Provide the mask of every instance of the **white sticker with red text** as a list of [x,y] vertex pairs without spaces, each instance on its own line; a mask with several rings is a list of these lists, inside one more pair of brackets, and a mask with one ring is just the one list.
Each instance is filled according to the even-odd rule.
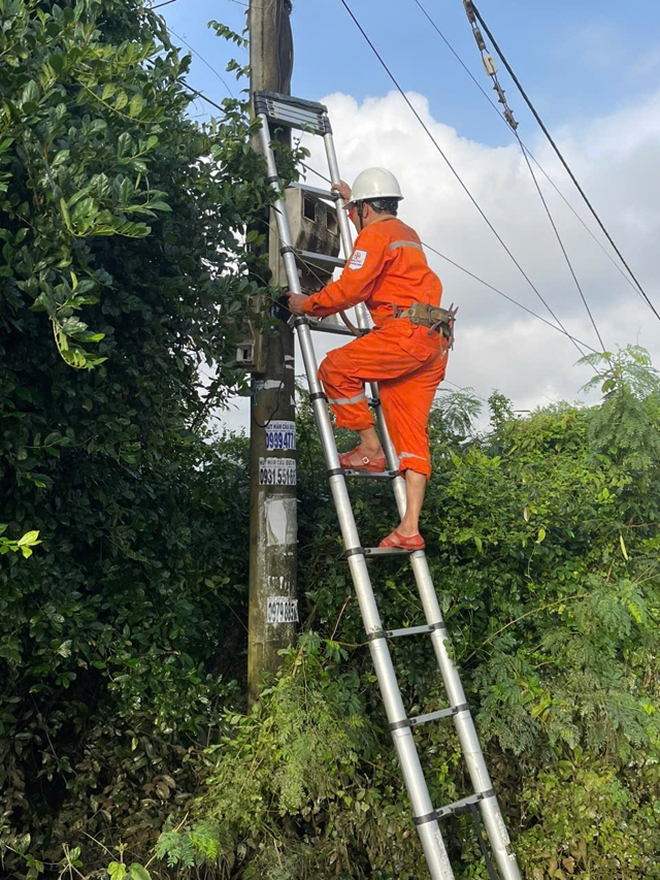
[[350,262],[348,268],[352,270],[356,270],[363,267],[367,257],[367,251],[361,250],[355,250],[353,254]]

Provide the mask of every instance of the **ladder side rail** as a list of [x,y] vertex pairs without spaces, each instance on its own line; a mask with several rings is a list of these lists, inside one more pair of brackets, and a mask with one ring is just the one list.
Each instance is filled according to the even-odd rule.
[[[329,473],[329,480],[347,553],[349,566],[369,642],[370,650],[397,754],[400,762],[422,846],[433,880],[455,880],[434,810],[396,677],[392,660],[373,592],[363,549],[360,542],[343,472],[340,466],[325,397],[317,373],[317,364],[307,318],[298,318],[295,323],[306,369],[315,416]],[[274,206],[278,229],[283,247],[283,257],[290,287],[296,293],[300,288],[283,198],[277,199]],[[269,182],[279,193],[279,180],[274,156],[270,147],[270,134],[266,114],[260,114],[262,144],[267,162]]]
[[[273,203],[273,211],[275,215],[281,246],[281,254],[284,264],[290,289],[294,293],[300,295],[301,290],[294,250],[288,225],[286,221],[286,208],[284,199],[280,197]],[[267,162],[268,180],[270,187],[280,194],[280,184],[273,152],[270,145],[270,131],[266,114],[261,112],[257,117],[261,122],[260,135],[262,150]]]
[[[478,804],[490,843],[503,880],[521,880],[521,876],[487,767],[474,722],[468,706],[460,678],[447,647],[448,635],[424,551],[417,551],[411,555],[411,563],[427,624],[434,627],[431,637],[433,647],[451,707],[459,710],[452,720],[458,735],[474,791],[485,796]],[[383,444],[388,464],[398,468],[398,460],[388,433],[381,406],[376,409]],[[394,495],[400,515],[404,515],[406,507],[405,478],[398,476],[392,481]]]
[[[520,880],[520,874],[485,761],[472,716],[468,707],[459,675],[445,644],[448,638],[425,553],[419,550],[411,555],[411,563],[428,625],[443,625],[434,630],[431,637],[435,653],[451,706],[460,710],[454,717],[454,722],[462,747],[473,787],[476,793],[485,795],[479,806],[496,859],[504,880]],[[398,465],[398,459],[388,432],[378,393],[377,386],[374,382],[370,386],[372,395],[379,402],[375,408],[388,467],[395,469]],[[352,239],[343,201],[338,201],[338,218],[343,247],[347,260],[352,250]],[[337,185],[341,180],[332,136],[329,132],[324,138],[331,180]],[[406,495],[405,478],[399,476],[393,479],[393,490],[399,514],[404,516],[406,508]],[[360,303],[356,310],[359,328],[366,328],[371,323],[365,305]]]
[[[344,257],[348,260],[352,252],[353,246],[353,242],[347,214],[344,210],[346,203],[340,196],[337,200],[337,216]],[[341,179],[332,133],[328,132],[323,138],[329,170],[331,183],[335,185],[341,184]]]
[[[337,202],[337,215],[343,251],[347,262],[350,257],[353,249],[353,242],[348,219],[344,210],[346,203],[343,199],[339,198]],[[336,185],[342,183],[332,133],[328,131],[323,137],[331,182]],[[369,313],[364,303],[359,303],[355,308],[358,327],[363,330],[369,329],[371,325]],[[377,387],[372,384],[372,388]]]
[[502,816],[474,723],[457,669],[448,650],[448,636],[424,551],[420,551],[411,555],[411,563],[428,625],[443,624],[432,632],[431,639],[450,704],[454,708],[459,709],[453,720],[460,742],[474,791],[484,796],[479,803],[480,812],[503,880],[521,880],[521,876],[506,827]]

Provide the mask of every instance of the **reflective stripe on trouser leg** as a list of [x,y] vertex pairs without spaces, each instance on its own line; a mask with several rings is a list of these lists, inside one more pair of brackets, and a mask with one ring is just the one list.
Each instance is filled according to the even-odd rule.
[[332,398],[326,395],[327,401],[329,404],[338,406],[355,404],[366,398],[364,391],[352,398]]

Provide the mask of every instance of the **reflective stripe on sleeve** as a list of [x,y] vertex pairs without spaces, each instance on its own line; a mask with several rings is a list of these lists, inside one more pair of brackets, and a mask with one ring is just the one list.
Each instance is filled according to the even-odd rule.
[[389,250],[393,250],[402,247],[410,247],[418,249],[423,251],[423,247],[420,243],[413,241],[402,240],[393,242],[389,246]]
[[402,452],[400,455],[400,459],[409,458],[415,458],[419,459],[423,461],[427,460],[422,456],[406,452]]

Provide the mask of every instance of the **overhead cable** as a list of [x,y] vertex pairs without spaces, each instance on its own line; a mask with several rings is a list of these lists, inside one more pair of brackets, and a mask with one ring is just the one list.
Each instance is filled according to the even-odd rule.
[[[531,160],[599,248],[616,269],[629,286],[639,295],[639,291],[630,277],[607,249],[564,194],[527,146],[521,141],[523,147]],[[413,0],[450,51],[475,85],[491,106],[503,123],[510,130],[509,125],[503,114],[461,57],[419,0]]]
[[191,87],[191,86],[185,83],[185,88],[189,90],[195,97],[198,97],[205,101],[212,106],[224,113],[227,110],[224,107],[208,97],[200,91]]
[[516,132],[517,138],[528,168],[533,180],[536,189],[554,233],[576,287],[595,332],[601,346],[602,351],[605,352],[606,348],[601,334],[595,321],[594,317],[574,268],[549,207],[547,202],[531,164],[525,148]]
[[535,108],[492,34],[472,0],[464,0],[465,8],[472,11],[486,33],[499,57],[540,127],[599,226],[633,280],[640,295],[647,303],[657,318],[660,320],[660,314],[647,294],[631,268],[627,262],[578,181],[563,155]]
[[496,63],[489,51],[479,27],[475,16],[471,13],[469,0],[465,0],[465,7],[486,73],[490,76],[494,84],[493,88],[498,96],[498,101],[503,107],[503,116],[514,135],[520,147],[522,154],[547,217],[559,245],[568,268],[603,351],[606,351],[604,343],[587,300],[559,231],[533,169],[527,152],[518,133],[518,124],[506,98],[505,91],[499,82]]
[[233,99],[234,94],[225,80],[211,64],[181,36],[174,31],[168,24],[167,28],[173,36],[180,40],[189,48],[192,53],[198,57],[221,82]]
[[406,94],[382,57],[345,0],[340,0],[349,15],[413,114],[428,136],[456,179],[503,248],[524,278],[548,311],[567,336],[573,343],[581,355],[583,354],[559,319],[498,232],[465,183]]
[[598,350],[569,333],[563,326],[555,324],[545,318],[491,284],[442,253],[426,242],[422,242],[423,246],[462,272],[526,312],[544,323],[548,326],[566,336],[577,346],[581,346],[590,351],[599,354]]
[[[598,353],[596,349],[571,334],[564,328],[553,323],[510,296],[453,260],[426,242],[422,242],[423,246],[462,272],[516,306],[568,338],[575,344],[583,347],[593,352]],[[330,179],[313,167],[303,162],[302,166],[309,172],[314,174],[327,183],[333,183]]]

